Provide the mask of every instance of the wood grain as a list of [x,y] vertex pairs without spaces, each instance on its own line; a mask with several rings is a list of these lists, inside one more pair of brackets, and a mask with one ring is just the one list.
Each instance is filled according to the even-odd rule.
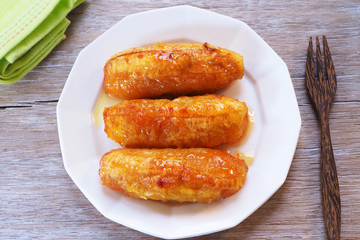
[[[320,164],[321,168],[320,175],[321,179],[322,203],[325,225],[329,239],[340,239],[341,223],[341,210],[340,193],[336,165],[330,136],[329,117],[330,107],[335,96],[337,84],[336,75],[328,44],[325,36],[323,36],[323,51],[325,66],[324,68],[319,38],[316,36],[316,69],[314,62],[314,55],[313,50],[312,37],[310,37],[309,41],[306,64],[305,79],[309,95],[316,109],[318,118],[320,123],[321,135],[320,141],[321,145],[321,151]],[[326,78],[323,72],[326,71]]]
[[56,117],[56,104],[71,68],[79,52],[92,41],[124,17],[130,14],[151,9],[187,4],[206,9],[244,21],[252,28],[275,50],[288,66],[297,97],[302,119],[302,127],[296,152],[286,182],[267,202],[248,218],[234,228],[206,236],[192,238],[197,240],[234,239],[327,239],[321,206],[320,167],[320,127],[317,120],[315,110],[311,103],[305,88],[305,69],[307,41],[310,36],[326,35],[331,51],[337,75],[337,91],[329,116],[331,136],[341,192],[342,220],[341,239],[360,239],[360,140],[360,33],[360,6],[358,0],[340,1],[284,1],[276,0],[266,1],[200,0],[195,2],[178,0],[142,1],[117,1],[113,0],[103,1],[88,0],[68,15],[72,22],[66,33],[67,39],[63,42],[33,70],[17,83],[0,86],[0,239],[157,239],[115,223],[103,217],[89,202],[78,189],[64,170],[58,139]]

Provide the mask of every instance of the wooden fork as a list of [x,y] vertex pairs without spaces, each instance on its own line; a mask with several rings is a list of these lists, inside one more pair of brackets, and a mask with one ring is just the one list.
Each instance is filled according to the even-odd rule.
[[337,83],[335,71],[327,41],[325,36],[323,36],[323,47],[325,62],[326,74],[327,78],[324,77],[323,73],[322,60],[319,40],[316,36],[316,55],[318,79],[315,78],[315,70],[313,56],[313,50],[312,39],[310,36],[307,55],[305,79],[306,79],[306,85],[311,99],[315,106],[320,124],[321,130],[321,162],[320,160],[321,170],[322,202],[325,225],[329,239],[340,239],[341,219],[341,213],[340,194],[335,161],[331,142],[329,124],[329,110],[336,92]]

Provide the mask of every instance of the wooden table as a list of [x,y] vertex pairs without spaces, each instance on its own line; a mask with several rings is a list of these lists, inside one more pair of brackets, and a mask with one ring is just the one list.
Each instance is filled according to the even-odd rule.
[[33,70],[17,83],[0,86],[0,239],[156,239],[147,235],[115,223],[102,216],[81,193],[64,170],[58,139],[56,116],[56,104],[75,59],[80,51],[103,32],[127,15],[146,10],[176,5],[189,4],[245,21],[252,28],[281,56],[288,66],[295,89],[302,117],[302,129],[293,162],[285,184],[259,209],[243,222],[231,229],[194,239],[326,239],[321,203],[319,157],[320,159],[319,128],[314,109],[309,101],[304,82],[306,50],[309,36],[326,35],[331,49],[338,80],[337,94],[330,115],[330,126],[340,185],[342,209],[342,239],[360,239],[360,53],[360,5],[358,0],[340,1],[269,1],[217,1],[213,0],[187,1],[89,1],[81,5],[68,16],[72,23],[66,32],[67,38],[44,60]]

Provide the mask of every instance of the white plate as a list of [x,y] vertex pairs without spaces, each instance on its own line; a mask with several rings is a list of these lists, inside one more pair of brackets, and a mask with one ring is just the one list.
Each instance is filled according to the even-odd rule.
[[[301,121],[296,98],[290,76],[286,65],[278,55],[249,27],[241,21],[190,6],[178,6],[139,13],[127,16],[81,51],[74,64],[57,105],[58,128],[61,148],[65,169],[78,187],[94,206],[106,217],[120,224],[157,237],[172,239],[189,237],[212,233],[236,226],[256,210],[279,189],[286,179],[296,147],[301,125]],[[147,45],[158,41],[181,42],[205,42],[232,50],[244,56],[245,70],[244,80],[238,81],[220,93],[245,101],[255,113],[255,123],[250,136],[245,143],[232,149],[232,154],[237,151],[248,152],[255,152],[255,159],[249,170],[244,187],[232,197],[209,204],[166,204],[159,202],[128,198],[103,186],[98,175],[99,161],[104,153],[120,146],[107,138],[103,130],[103,122],[98,127],[94,118],[94,110],[102,90],[104,63],[115,53],[133,47]]]

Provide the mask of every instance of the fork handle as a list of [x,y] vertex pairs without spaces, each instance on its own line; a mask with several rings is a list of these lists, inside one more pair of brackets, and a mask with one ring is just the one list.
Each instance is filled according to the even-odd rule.
[[323,116],[320,118],[321,128],[321,174],[322,198],[322,202],[325,225],[327,230],[328,236],[330,240],[340,239],[341,221],[341,214],[340,193],[338,180],[336,166],[331,141],[329,125],[329,121],[327,116]]

